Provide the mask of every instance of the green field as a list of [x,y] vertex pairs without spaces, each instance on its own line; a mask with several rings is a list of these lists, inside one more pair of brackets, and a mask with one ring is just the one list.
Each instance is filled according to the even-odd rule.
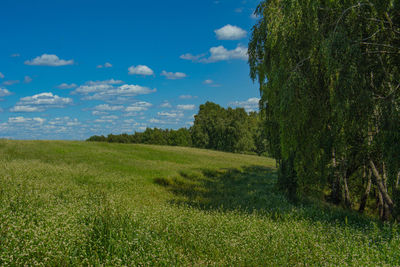
[[291,205],[274,187],[276,178],[274,161],[266,158],[189,148],[141,145],[56,141],[14,141],[0,140],[0,265],[217,265],[263,266],[270,265],[400,265],[400,232],[396,225],[383,225],[371,219],[320,204]]

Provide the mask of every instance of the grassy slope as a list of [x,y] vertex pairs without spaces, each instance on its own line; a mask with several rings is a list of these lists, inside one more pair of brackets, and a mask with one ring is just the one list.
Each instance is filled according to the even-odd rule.
[[273,160],[258,157],[187,148],[140,145],[51,141],[8,141],[0,140],[0,265],[43,263],[47,265],[103,264],[110,265],[132,264],[231,265],[316,265],[370,265],[400,265],[400,231],[394,226],[381,226],[362,217],[327,207],[308,206],[293,206],[274,190],[275,175]]

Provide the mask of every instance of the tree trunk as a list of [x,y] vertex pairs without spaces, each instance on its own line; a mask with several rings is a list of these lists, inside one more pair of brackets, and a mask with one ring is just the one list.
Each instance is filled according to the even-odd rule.
[[380,219],[382,220],[384,214],[383,203],[383,198],[381,193],[378,189],[378,194],[377,203],[378,211]]
[[[359,212],[362,213],[364,212],[367,200],[371,189],[372,179],[371,180],[372,173],[370,169],[369,169],[368,173],[367,184],[364,194],[362,195],[359,210]],[[363,176],[366,177],[366,173],[365,168],[364,166],[364,172]]]
[[341,203],[342,199],[341,181],[339,172],[337,170],[337,166],[335,153],[335,149],[333,149],[332,156],[332,160],[334,171],[333,177],[334,176],[331,186],[331,190],[330,201],[335,204],[337,205]]
[[382,178],[377,169],[373,161],[371,159],[370,162],[370,166],[375,177],[374,181],[378,188],[383,202],[383,210],[386,203],[387,207],[387,211],[386,214],[382,214],[382,215],[386,215],[381,218],[385,217],[389,217],[390,214],[393,213],[393,209],[394,205],[392,200],[390,196],[387,191],[387,189]]
[[345,207],[351,209],[351,205],[350,194],[347,181],[347,174],[345,173],[344,172],[343,177],[344,189]]

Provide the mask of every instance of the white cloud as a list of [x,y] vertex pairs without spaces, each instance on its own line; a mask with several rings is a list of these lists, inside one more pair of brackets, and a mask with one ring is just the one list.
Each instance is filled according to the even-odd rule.
[[146,111],[150,106],[151,108],[152,104],[144,101],[139,101],[135,103],[134,103],[127,107],[125,109],[126,112],[133,112]]
[[188,104],[184,105],[177,105],[177,109],[184,110],[193,110],[195,109],[195,105],[193,104]]
[[50,93],[43,93],[31,96],[24,97],[20,99],[14,107],[9,110],[12,112],[35,112],[39,111],[40,112],[50,108],[62,108],[68,105],[72,104],[73,100],[70,98],[66,98],[60,97],[49,92]]
[[21,55],[18,53],[13,53],[15,54],[11,54],[10,57],[18,57]]
[[235,59],[246,60],[248,59],[247,48],[243,47],[239,45],[235,49],[231,50],[227,50],[226,48],[222,46],[214,47],[210,48],[210,52],[211,56],[207,59],[206,58],[205,62],[215,62],[219,61]]
[[12,94],[11,92],[4,88],[0,88],[0,98],[6,96],[8,96]]
[[153,118],[149,120],[148,121],[148,122],[156,124],[169,124],[169,122],[167,121],[162,120]]
[[19,83],[21,81],[17,80],[7,80],[9,81],[4,81],[3,84],[7,86],[8,86]]
[[0,72],[0,78],[3,79],[5,77],[3,73]]
[[109,79],[110,80],[98,81],[89,81],[85,83],[88,85],[93,85],[106,84],[110,84],[112,85],[121,84],[125,82],[121,80]]
[[106,91],[109,89],[115,88],[112,86],[114,85],[106,84],[87,84],[85,85],[79,86],[78,88],[73,91],[73,93],[75,93],[87,95],[91,93],[101,92]]
[[113,115],[109,115],[107,116],[101,116],[100,119],[97,119],[93,122],[98,123],[110,123],[114,124],[116,123],[115,120],[116,120],[120,117]]
[[84,96],[83,99],[86,100],[100,100],[105,101],[111,103],[120,103],[124,102],[131,101],[134,96],[153,93],[156,92],[156,89],[150,89],[150,88],[137,85],[133,85],[125,84],[118,86],[113,86],[123,81],[111,80],[94,82],[90,81],[83,85],[79,87],[71,93],[76,94],[80,94]]
[[193,55],[189,53],[187,53],[182,55],[181,54],[180,58],[186,60],[197,61],[201,58],[205,56],[207,54]]
[[246,112],[257,111],[259,107],[259,98],[254,97],[249,99],[245,101],[237,101],[229,103],[230,106],[237,107],[241,107],[245,108]]
[[214,31],[216,34],[218,40],[238,40],[246,37],[247,33],[247,32],[239,27],[228,24],[223,27]]
[[31,106],[25,105],[17,105],[10,109],[11,112],[39,112],[44,110],[38,107]]
[[197,62],[207,63],[211,63],[220,61],[233,60],[237,59],[238,60],[246,60],[248,59],[247,48],[240,45],[238,45],[235,49],[229,50],[225,48],[225,47],[221,45],[222,46],[212,47],[209,50],[209,55],[208,57],[199,55],[200,56],[193,56],[193,59],[189,59]]
[[65,83],[63,83],[57,86],[58,89],[71,89],[76,87],[78,86],[74,83],[69,84]]
[[164,101],[160,106],[160,107],[165,108],[171,108],[172,106],[168,101]]
[[137,122],[133,119],[128,119],[123,121],[125,122],[123,123],[133,124],[131,123],[135,123]]
[[50,125],[44,128],[51,129],[56,129],[58,128],[54,126],[58,126],[62,128],[76,126],[82,125],[82,124],[77,118],[71,119],[70,117],[66,116],[64,117],[57,117],[52,119],[47,123]]
[[121,110],[125,107],[124,106],[118,105],[114,106],[107,104],[100,104],[102,105],[98,105],[92,109],[99,111],[114,111]]
[[108,62],[107,62],[103,65],[97,65],[97,68],[111,68],[112,66],[112,64]]
[[24,83],[28,83],[32,82],[32,78],[29,76],[25,76],[24,79]]
[[190,99],[197,98],[197,96],[187,95],[180,95],[179,98],[182,99]]
[[167,77],[165,78],[170,79],[172,80],[185,78],[187,76],[186,74],[181,72],[177,72],[173,73],[174,72],[168,72],[164,70],[163,70],[161,74],[161,75]]
[[101,119],[110,120],[114,120],[120,118],[118,116],[114,115],[111,115],[107,116],[102,116]]
[[221,85],[210,79],[207,79],[203,81],[203,84],[213,87],[220,87]]
[[106,115],[109,113],[107,112],[102,111],[94,110],[96,111],[92,111],[92,115],[96,116],[101,115]]
[[8,122],[12,124],[17,123],[23,123],[32,122],[42,124],[46,121],[46,119],[38,117],[32,118],[27,118],[20,116],[18,117],[12,117],[8,118]]
[[128,68],[128,74],[133,75],[140,75],[147,76],[154,75],[154,71],[147,66],[145,65],[139,65],[137,66],[132,66]]
[[34,139],[63,139],[67,138],[72,139],[84,139],[92,133],[88,133],[88,127],[80,122],[76,118],[62,117],[58,117],[51,119],[47,119],[39,117],[27,117],[20,116],[16,117],[11,117],[5,122],[0,124],[0,132],[3,137],[7,136],[18,139],[27,139],[25,138]]
[[42,55],[37,57],[31,60],[24,61],[26,65],[45,66],[61,66],[70,65],[74,64],[74,60],[67,60],[59,59],[59,57],[53,54],[44,54]]
[[170,118],[175,118],[182,117],[184,116],[182,112],[158,112],[157,115],[160,116]]

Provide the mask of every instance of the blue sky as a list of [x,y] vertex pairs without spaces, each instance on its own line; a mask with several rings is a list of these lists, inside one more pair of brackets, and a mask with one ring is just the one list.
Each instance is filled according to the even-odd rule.
[[210,100],[226,107],[244,107],[249,111],[257,109],[258,89],[249,77],[249,68],[247,64],[247,46],[251,29],[257,20],[252,14],[259,1],[225,0],[170,1],[86,0],[77,1],[73,0],[2,0],[0,12],[0,20],[2,40],[0,44],[0,138],[25,139],[87,139],[90,135],[142,131],[147,127],[170,128],[190,127],[200,104]]

